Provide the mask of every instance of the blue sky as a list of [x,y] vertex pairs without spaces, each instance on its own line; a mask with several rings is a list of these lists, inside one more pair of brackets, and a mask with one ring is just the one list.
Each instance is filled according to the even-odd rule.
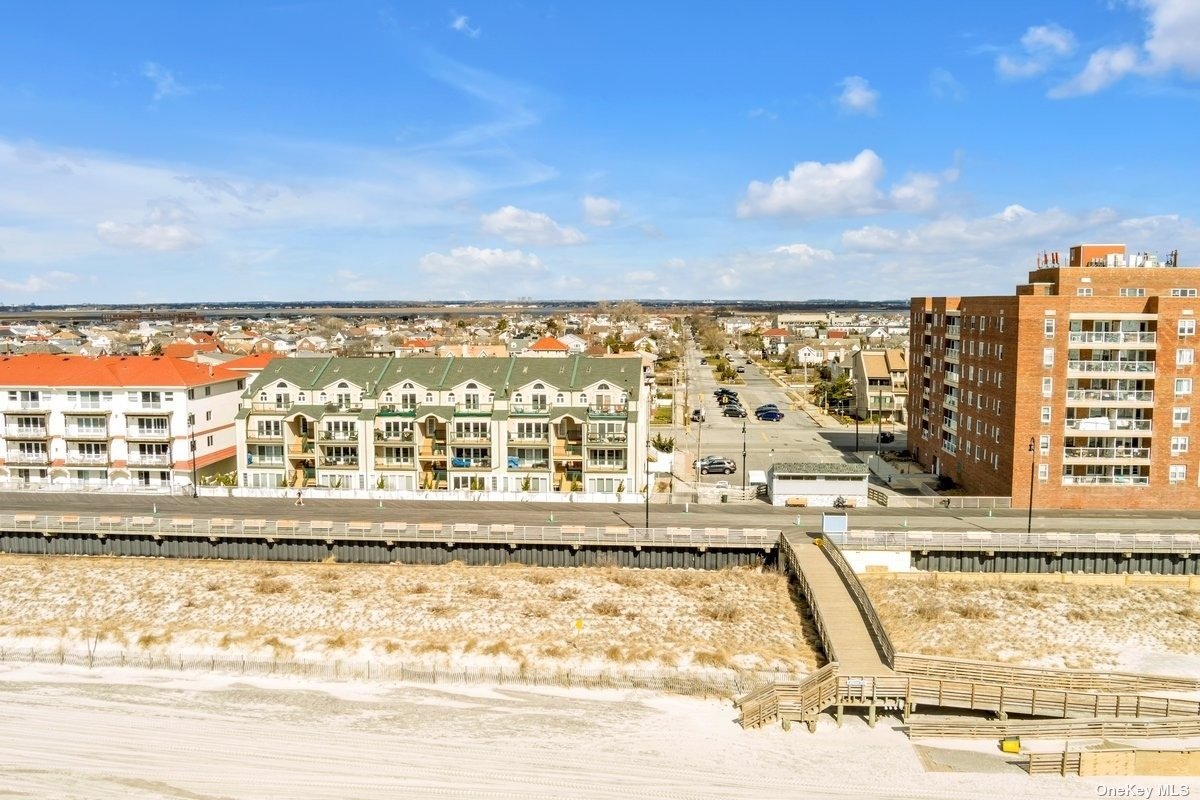
[[1080,241],[1121,241],[1138,251],[1180,250],[1183,264],[1200,264],[1196,131],[1200,108],[1200,4],[1194,0],[1080,0],[1070,3],[745,3],[543,3],[213,2],[198,3],[45,3],[9,7],[0,30],[0,303],[326,299],[656,298],[714,299],[903,298],[916,294],[1010,293],[1042,250],[1063,250]]

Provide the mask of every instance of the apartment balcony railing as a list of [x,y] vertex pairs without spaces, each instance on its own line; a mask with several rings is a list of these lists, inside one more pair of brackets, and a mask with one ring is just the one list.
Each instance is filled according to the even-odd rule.
[[65,463],[68,465],[107,465],[111,456],[107,453],[98,454],[90,453],[68,452],[65,457]]
[[564,445],[560,443],[555,446],[553,458],[560,460],[577,460],[582,458],[582,446],[579,444],[570,444]]
[[5,428],[5,435],[9,438],[32,439],[40,439],[48,437],[48,429],[43,426],[29,427],[31,426],[9,426]]
[[126,429],[125,438],[129,440],[139,440],[162,441],[170,439],[171,435],[168,429],[164,428],[143,428],[134,427]]
[[128,458],[129,465],[146,466],[168,466],[173,463],[172,458],[169,454],[147,454],[131,453]]
[[1093,332],[1087,331],[1079,332],[1069,332],[1068,342],[1072,344],[1156,344],[1156,333],[1152,332]]
[[957,409],[959,404],[957,396],[953,395],[944,395],[942,401],[944,408]]
[[948,385],[955,386],[955,387],[959,386],[959,374],[956,372],[949,372],[949,371],[944,374],[944,382]]
[[256,430],[247,430],[246,437],[246,441],[280,441],[283,437],[282,431],[277,433],[263,432]]
[[346,403],[332,402],[328,402],[324,404],[325,413],[359,413],[363,408],[362,402],[352,402]]
[[549,459],[523,459],[513,456],[509,456],[506,461],[508,470],[544,470],[549,469]]
[[48,402],[37,400],[20,400],[14,407],[21,410],[30,411],[48,410]]
[[625,418],[628,413],[627,405],[621,404],[609,404],[611,405],[588,406],[588,413],[589,417],[600,418]]
[[396,470],[407,469],[411,470],[416,468],[416,464],[414,460],[386,459],[376,458],[374,462],[377,469],[391,469]]
[[1066,447],[1063,452],[1064,460],[1150,460],[1150,448],[1096,447]]
[[1062,480],[1062,485],[1128,485],[1143,486],[1149,484],[1149,476],[1109,475],[1063,475]]
[[290,455],[312,455],[314,452],[314,444],[310,441],[305,440],[289,444],[288,451]]
[[99,401],[93,402],[81,402],[69,403],[63,412],[69,414],[94,412],[100,412],[103,407]]
[[548,416],[550,408],[546,405],[528,405],[518,404],[516,405],[510,405],[509,410],[510,416],[514,415],[521,416]]
[[949,363],[954,363],[956,364],[960,362],[960,351],[957,349],[947,349],[944,354],[945,360]]
[[957,450],[956,442],[954,443],[943,440],[941,443],[941,449],[946,452],[951,454],[955,454]]
[[521,443],[548,443],[549,439],[548,432],[539,434],[523,433],[525,434],[509,431],[508,442]]
[[492,466],[492,461],[490,457],[466,457],[456,456],[449,459],[449,466],[454,469],[490,469]]
[[461,416],[484,415],[490,415],[493,410],[493,403],[479,403],[475,404],[459,403],[455,405],[455,414]]
[[432,442],[426,441],[421,444],[418,455],[422,458],[437,458],[444,459],[446,456],[446,445],[444,441]]
[[589,472],[623,472],[627,470],[627,466],[625,463],[613,462],[586,462],[586,470]]
[[1148,432],[1152,430],[1152,420],[1102,417],[1092,417],[1079,419],[1069,419],[1064,422],[1066,430],[1084,432],[1090,435],[1123,434],[1133,431]]
[[416,406],[401,406],[386,404],[380,406],[378,410],[377,416],[385,417],[404,416],[415,416]]
[[587,435],[587,441],[591,443],[627,444],[627,434],[623,432],[617,433],[613,433],[593,432],[589,431]]
[[129,410],[137,412],[152,412],[169,411],[169,407],[162,401],[142,401],[134,401],[129,404]]
[[377,429],[374,432],[374,437],[376,441],[387,442],[391,441],[402,442],[412,442],[415,436],[414,431],[410,429],[398,431],[389,431]]
[[1154,401],[1154,391],[1146,390],[1068,389],[1066,393],[1066,400],[1070,403],[1076,403],[1085,405],[1100,404],[1141,404],[1152,405]]
[[258,467],[283,466],[285,463],[283,456],[262,456],[251,453],[247,455],[247,466]]
[[1093,373],[1127,373],[1143,375],[1151,375],[1155,373],[1155,361],[1115,360],[1105,361],[1093,360],[1068,361],[1068,372]]
[[490,433],[486,432],[465,432],[467,433],[452,432],[451,436],[451,440],[456,442],[487,443],[491,441]]
[[961,325],[948,325],[945,328],[945,333],[948,338],[961,338]]
[[323,467],[357,467],[359,463],[359,458],[351,456],[340,456],[338,457],[326,457],[321,459],[319,464]]
[[285,412],[290,409],[292,404],[290,401],[285,403],[279,402],[256,402],[252,403],[252,410],[256,412],[262,412],[266,413],[275,412],[280,413]]
[[107,428],[88,428],[68,427],[64,433],[65,438],[70,439],[101,440],[106,440],[109,436]]
[[941,422],[942,427],[948,430],[953,431],[957,431],[957,420],[944,417]]
[[5,462],[11,464],[26,464],[41,465],[48,464],[49,460],[49,454],[45,452],[17,452],[9,451]]
[[326,430],[320,432],[320,438],[323,445],[330,442],[349,441],[355,441],[359,438],[356,430]]

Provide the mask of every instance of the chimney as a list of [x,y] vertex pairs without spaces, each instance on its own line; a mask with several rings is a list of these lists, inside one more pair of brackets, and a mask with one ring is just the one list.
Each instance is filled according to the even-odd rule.
[[208,369],[210,378],[214,376],[214,368],[212,364],[209,364]]

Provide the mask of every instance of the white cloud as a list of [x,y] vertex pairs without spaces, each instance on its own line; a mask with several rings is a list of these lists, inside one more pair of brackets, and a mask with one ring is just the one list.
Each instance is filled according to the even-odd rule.
[[995,67],[998,73],[1003,77],[1014,79],[1023,79],[1042,74],[1055,60],[1067,57],[1076,49],[1076,41],[1072,32],[1055,24],[1030,26],[1020,40],[1023,54],[1019,56],[1002,54],[996,58]]
[[697,266],[698,284],[715,279],[716,288],[722,291],[749,290],[760,293],[765,281],[796,277],[817,267],[823,273],[835,259],[833,251],[816,248],[802,242],[778,246],[767,250],[750,250],[718,258],[715,263]]
[[848,76],[839,83],[843,90],[837,100],[844,112],[873,115],[877,112],[878,91],[871,88],[867,79],[860,76]]
[[749,111],[747,115],[751,118],[761,118],[773,121],[778,119],[778,114],[775,112],[765,108],[758,107]]
[[588,240],[580,230],[561,226],[545,213],[528,211],[509,205],[481,217],[482,228],[485,232],[498,235],[515,244],[564,245],[580,244]]
[[466,277],[485,275],[491,275],[503,281],[505,274],[520,270],[523,275],[533,272],[541,273],[546,270],[537,255],[517,250],[489,249],[467,246],[452,249],[448,255],[435,252],[428,253],[420,259],[418,266],[423,271],[440,276],[444,280],[455,280]]
[[369,293],[379,288],[379,282],[360,273],[347,269],[337,269],[330,278],[329,282],[337,286],[342,293]]
[[582,199],[585,220],[591,225],[599,227],[610,226],[621,213],[621,204],[614,200],[600,196],[588,195]]
[[966,90],[958,80],[947,69],[937,68],[930,75],[930,89],[937,98],[945,100],[960,101],[966,97]]
[[886,196],[879,186],[884,174],[883,160],[873,150],[862,150],[852,161],[827,163],[803,162],[796,164],[787,176],[774,179],[771,183],[751,182],[736,214],[742,218],[766,216],[828,217],[869,215],[887,211],[920,212],[928,211],[936,205],[941,186],[958,178],[958,169],[949,169],[939,174],[925,173],[910,173],[900,182],[892,186]]
[[142,70],[142,75],[151,81],[154,86],[153,100],[158,101],[170,97],[188,95],[192,90],[180,83],[176,78],[173,72],[152,61],[143,63]]
[[16,281],[0,278],[0,290],[28,294],[51,291],[61,288],[63,284],[74,283],[79,279],[75,274],[58,271],[52,271],[45,274],[28,276],[24,281]]
[[455,15],[449,27],[453,30],[462,33],[470,38],[478,38],[481,32],[481,28],[471,28],[469,18],[465,15]]
[[1039,213],[1014,203],[994,215],[972,218],[949,216],[910,229],[895,229],[877,226],[869,226],[842,232],[842,243],[848,250],[858,252],[880,252],[941,253],[955,251],[969,252],[1024,243],[1039,245],[1080,235],[1094,228],[1112,225],[1118,217],[1111,209],[1101,208],[1082,216],[1071,214],[1055,207]]
[[1080,74],[1051,90],[1047,95],[1053,98],[1066,98],[1095,93],[1130,75],[1160,77],[1177,70],[1187,78],[1200,78],[1200,4],[1192,0],[1139,0],[1134,4],[1146,11],[1146,26],[1149,32],[1140,47],[1130,44],[1102,47],[1093,52]]
[[164,252],[191,249],[201,246],[203,242],[199,237],[183,225],[171,224],[166,225],[153,223],[137,224],[122,223],[111,221],[104,221],[96,225],[96,233],[104,243],[116,247]]

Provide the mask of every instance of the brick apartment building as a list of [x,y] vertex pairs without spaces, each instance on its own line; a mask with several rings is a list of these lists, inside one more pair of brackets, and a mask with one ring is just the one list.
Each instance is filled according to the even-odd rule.
[[911,377],[909,388],[908,446],[922,466],[957,483],[974,495],[1011,496],[1015,507],[1029,504],[1043,508],[1200,508],[1200,441],[1192,448],[1200,374],[1197,363],[1200,268],[1180,268],[1176,253],[1163,262],[1149,254],[1127,254],[1124,244],[1090,244],[1073,247],[1064,265],[1056,254],[1046,254],[1013,296],[924,297],[911,300]]

